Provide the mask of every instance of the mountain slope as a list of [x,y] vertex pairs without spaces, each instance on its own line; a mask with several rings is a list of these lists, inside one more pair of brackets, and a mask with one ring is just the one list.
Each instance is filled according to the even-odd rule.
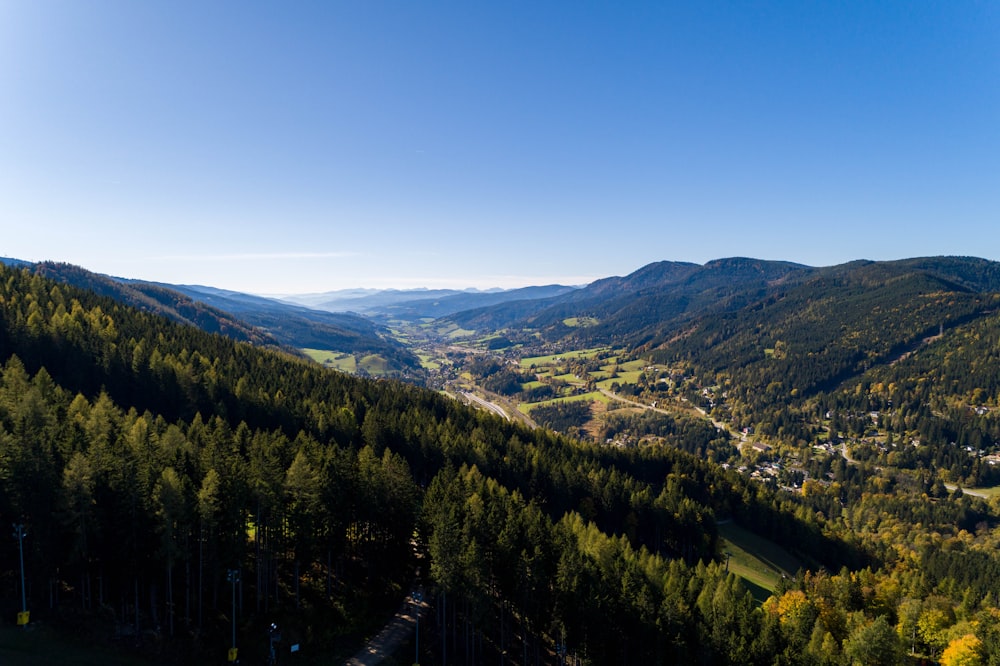
[[[574,292],[532,303],[519,303],[458,313],[448,318],[464,328],[474,329],[499,328],[529,328],[539,330],[549,341],[568,337],[584,343],[631,343],[651,335],[654,330],[705,312],[732,310],[763,295],[768,287],[810,269],[799,264],[738,258],[713,261],[704,265],[674,262],[660,262],[648,265],[624,277],[605,278]],[[596,318],[597,325],[581,329],[569,328],[562,323],[572,317]]]
[[[207,664],[220,658],[231,626],[224,594],[227,568],[239,568],[249,601],[236,631],[244,646],[278,615],[284,632],[320,658],[370,632],[369,619],[397,605],[392,593],[410,584],[418,566],[427,582],[427,603],[457,610],[456,621],[488,636],[502,625],[539,653],[554,654],[553,619],[596,663],[613,663],[624,650],[652,663],[656,646],[641,639],[668,626],[673,651],[667,661],[685,664],[698,650],[713,657],[728,653],[721,640],[708,649],[694,638],[711,625],[691,612],[678,617],[671,609],[712,595],[725,576],[716,561],[715,510],[786,535],[833,567],[869,560],[840,538],[824,535],[819,517],[799,518],[769,491],[670,448],[645,454],[589,447],[480,413],[437,393],[394,381],[365,381],[140,311],[112,299],[21,271],[0,268],[0,518],[28,526],[27,598],[34,622],[58,623],[72,607],[71,621],[101,636],[157,632],[156,653]],[[10,548],[0,551],[0,578],[13,581],[18,564]],[[756,635],[764,615],[746,615],[732,635]],[[505,659],[504,649],[491,639],[482,649],[490,661]],[[105,598],[124,601],[100,606],[89,599],[92,581]],[[48,603],[47,589],[60,589],[60,608]],[[739,604],[752,612],[752,599],[738,590]],[[2,601],[13,608],[11,584]],[[776,636],[770,653],[786,649]]]
[[810,271],[802,279],[770,287],[763,298],[731,312],[701,315],[678,337],[667,327],[651,345],[656,359],[687,359],[703,373],[726,373],[736,383],[768,386],[776,381],[784,392],[806,395],[825,389],[882,363],[890,362],[915,343],[939,331],[986,315],[997,306],[991,294],[1000,287],[995,264],[925,260],[900,262],[860,262]]
[[[1000,360],[995,349],[1000,331],[1000,264],[980,259],[944,257],[884,262],[861,261],[809,271],[807,277],[772,287],[764,298],[735,311],[699,316],[679,330],[667,330],[640,350],[648,359],[681,371],[697,389],[685,395],[736,429],[753,428],[758,434],[794,447],[814,443],[825,433],[867,439],[857,454],[878,464],[923,473],[943,474],[956,484],[1000,484],[1000,471],[984,457],[1000,453]],[[898,441],[913,443],[900,448]]]
[[191,298],[164,285],[122,280],[91,272],[69,264],[53,262],[41,262],[30,265],[30,269],[43,277],[91,291],[148,312],[213,333],[219,333],[238,340],[267,345],[279,345],[283,343],[277,338],[222,310]]
[[40,275],[111,297],[120,302],[210,332],[261,345],[282,346],[296,349],[311,348],[359,354],[377,354],[386,358],[395,370],[409,374],[420,368],[418,359],[389,336],[385,329],[360,316],[325,312],[261,297],[208,287],[182,285],[177,286],[116,278],[98,274],[65,263],[41,262],[30,267]]
[[419,360],[391,337],[385,328],[364,317],[355,314],[330,312],[292,304],[285,301],[203,286],[171,285],[170,288],[231,313],[294,348],[308,348],[362,354],[377,354],[387,358],[395,369],[411,372],[419,368]]

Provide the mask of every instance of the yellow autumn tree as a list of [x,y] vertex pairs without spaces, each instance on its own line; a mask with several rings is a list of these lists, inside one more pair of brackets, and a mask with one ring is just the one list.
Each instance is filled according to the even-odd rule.
[[942,654],[940,662],[941,666],[981,666],[983,663],[980,652],[981,643],[980,639],[973,634],[967,634],[951,641]]

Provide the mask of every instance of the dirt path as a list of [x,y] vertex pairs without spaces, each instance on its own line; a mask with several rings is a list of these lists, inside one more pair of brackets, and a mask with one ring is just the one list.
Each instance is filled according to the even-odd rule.
[[[346,666],[375,666],[398,650],[401,645],[409,639],[417,625],[418,611],[421,616],[429,605],[423,599],[423,589],[417,586],[403,601],[395,615],[375,637],[361,650],[353,657],[346,662]],[[417,598],[422,599],[418,604]]]

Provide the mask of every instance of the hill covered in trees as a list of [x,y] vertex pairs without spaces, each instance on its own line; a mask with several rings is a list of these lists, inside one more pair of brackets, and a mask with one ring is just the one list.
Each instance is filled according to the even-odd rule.
[[21,267],[27,267],[45,277],[110,297],[120,302],[167,318],[174,321],[258,345],[282,347],[292,350],[308,348],[359,355],[380,355],[394,376],[420,379],[418,359],[391,336],[385,328],[364,317],[348,313],[327,312],[272,299],[202,286],[161,284],[101,275],[73,265],[55,262],[20,263]]
[[[801,664],[905,663],[908,651],[951,664],[960,656],[995,664],[1000,654],[1000,613],[997,609],[997,504],[966,496],[929,494],[921,479],[886,476],[873,467],[839,462],[826,470],[832,483],[789,494],[669,446],[620,449],[584,443],[502,420],[413,385],[349,377],[284,353],[198,330],[23,269],[0,267],[0,522],[26,525],[26,594],[33,617],[98,640],[122,639],[155,661],[221,661],[235,619],[242,663],[262,663],[271,621],[315,659],[349,655],[387,614],[420,571],[433,609],[420,644],[427,663],[596,664],[682,663]],[[716,525],[730,520],[794,552],[808,567],[762,602],[727,568]],[[0,547],[0,609],[4,622],[13,621],[21,599],[16,546]],[[984,297],[954,298],[964,318],[987,326],[964,341],[971,359],[988,330]],[[925,333],[942,306],[930,295],[924,311],[902,317],[899,330]],[[930,281],[900,288],[900,293],[937,294],[942,283]],[[906,354],[887,338],[887,354]],[[229,593],[239,598],[233,618]]]

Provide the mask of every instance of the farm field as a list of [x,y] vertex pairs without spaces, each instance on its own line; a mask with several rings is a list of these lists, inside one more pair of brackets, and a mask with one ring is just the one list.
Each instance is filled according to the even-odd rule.
[[357,370],[357,363],[355,358],[352,354],[323,350],[306,348],[302,350],[311,359],[327,367],[345,372],[352,373]]
[[390,365],[386,359],[376,354],[368,355],[358,359],[352,354],[326,350],[308,349],[303,349],[309,358],[326,367],[347,373],[356,373],[360,370],[374,376],[380,376],[387,375],[390,371]]
[[566,326],[571,328],[595,326],[600,322],[597,319],[592,317],[572,317],[570,318],[564,319],[562,323]]
[[606,404],[610,402],[611,398],[600,392],[595,391],[577,395],[561,397],[533,403],[519,403],[518,410],[525,414],[529,414],[535,408],[550,405],[569,402],[587,402],[591,403],[598,402]]
[[609,351],[609,348],[592,348],[594,349],[578,350],[543,356],[525,357],[520,360],[520,365],[522,369],[529,369],[534,366],[536,369],[557,364],[568,359],[584,359],[591,358],[603,352]]

